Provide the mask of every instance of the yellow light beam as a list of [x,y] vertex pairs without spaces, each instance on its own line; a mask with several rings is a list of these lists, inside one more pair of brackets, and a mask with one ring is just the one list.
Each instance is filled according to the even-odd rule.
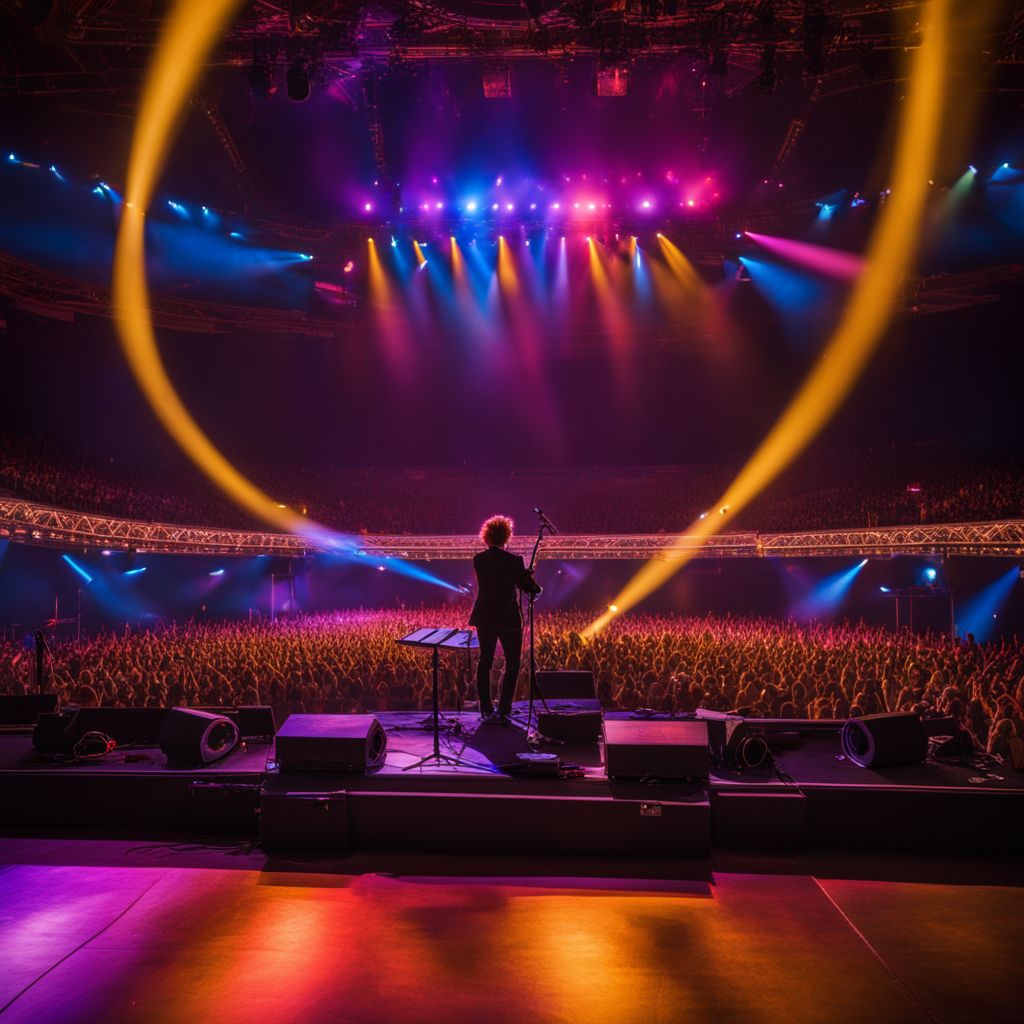
[[619,301],[609,273],[604,265],[598,244],[591,236],[587,240],[591,280],[604,326],[615,348],[619,348],[627,342],[632,326]]
[[462,291],[468,289],[467,273],[465,259],[457,242],[456,236],[452,235],[450,241],[451,260],[453,280],[458,290]]
[[279,505],[240,472],[218,450],[184,406],[165,370],[153,330],[145,271],[145,215],[164,162],[178,117],[209,53],[232,15],[240,0],[177,0],[162,29],[158,48],[145,81],[130,155],[125,199],[115,248],[112,299],[114,318],[123,351],[139,385],[161,423],[196,465],[238,504],[273,527],[283,531],[321,537],[331,535],[329,530]]
[[367,238],[368,255],[368,277],[369,293],[381,342],[392,371],[401,382],[406,382],[411,376],[410,353],[412,348],[402,310],[383,265],[374,239]]
[[678,283],[689,296],[702,297],[706,291],[706,286],[691,262],[667,237],[659,233],[657,237],[667,265]]
[[500,236],[498,242],[499,247],[497,264],[499,284],[503,295],[507,301],[514,301],[519,295],[519,278],[514,259],[504,236]]
[[878,343],[899,291],[901,280],[908,266],[924,209],[929,171],[937,154],[943,103],[945,58],[948,44],[949,0],[929,0],[923,12],[923,41],[913,60],[910,90],[903,114],[894,162],[892,192],[870,242],[864,273],[858,278],[841,321],[819,361],[793,399],[714,508],[638,572],[614,600],[617,612],[606,611],[589,625],[583,635],[590,637],[606,627],[615,616],[627,611],[673,576],[699,549],[704,540],[717,533],[803,451],[833,415],[852,388]]

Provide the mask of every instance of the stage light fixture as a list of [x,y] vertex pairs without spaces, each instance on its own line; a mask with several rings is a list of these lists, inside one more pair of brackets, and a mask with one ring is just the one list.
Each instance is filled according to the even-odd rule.
[[254,53],[248,73],[250,88],[254,96],[265,99],[269,98],[277,91],[272,81],[273,63],[269,56],[263,53]]
[[286,82],[288,98],[294,102],[302,102],[307,101],[311,93],[311,89],[308,71],[305,63],[301,60],[294,60],[289,66],[287,71]]
[[777,77],[775,61],[776,55],[776,48],[774,44],[766,44],[762,50],[760,61],[760,68],[757,83],[758,92],[767,95],[774,93],[777,82]]
[[495,99],[510,98],[512,94],[510,70],[507,68],[486,70],[482,72],[482,85],[484,98]]
[[598,68],[595,74],[595,92],[598,97],[624,97],[628,94],[629,74],[629,68],[617,66],[616,67]]
[[828,41],[828,18],[824,10],[821,0],[809,0],[803,19],[803,51],[805,72],[810,76],[820,76],[826,71],[826,54]]

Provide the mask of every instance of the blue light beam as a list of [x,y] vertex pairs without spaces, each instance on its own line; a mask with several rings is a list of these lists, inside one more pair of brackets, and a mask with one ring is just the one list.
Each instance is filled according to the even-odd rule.
[[1015,584],[1020,579],[1020,568],[1016,564],[964,604],[955,617],[958,635],[964,636],[968,633],[972,633],[977,641],[984,642],[990,638],[996,627],[998,614],[1012,592]]
[[87,585],[93,582],[93,577],[83,567],[78,564],[67,554],[63,554],[61,557]]
[[811,592],[791,608],[791,615],[800,622],[833,614],[841,606],[858,575],[869,562],[866,558],[853,566],[820,581]]

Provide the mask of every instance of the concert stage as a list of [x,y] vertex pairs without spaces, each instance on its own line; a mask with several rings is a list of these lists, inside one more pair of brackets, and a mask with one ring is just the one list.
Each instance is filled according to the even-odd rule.
[[[92,764],[64,765],[39,758],[27,733],[0,734],[0,794],[8,829],[153,830],[262,837],[265,846],[274,850],[305,849],[339,853],[355,850],[531,854],[604,857],[704,858],[716,848],[758,850],[841,849],[1013,853],[1024,851],[1024,779],[1010,771],[985,771],[959,764],[932,762],[877,771],[858,767],[841,757],[837,722],[766,722],[768,735],[778,734],[773,766],[744,772],[713,769],[708,780],[669,782],[612,781],[606,776],[601,743],[544,746],[578,769],[574,778],[524,776],[516,755],[530,750],[522,729],[479,723],[474,713],[445,713],[441,750],[464,757],[473,767],[403,769],[431,751],[432,736],[422,711],[378,714],[389,738],[386,763],[367,775],[284,774],[277,768],[273,743],[248,742],[214,765],[202,768],[171,766],[158,748],[126,748]],[[606,718],[630,719],[628,713],[609,713]]]

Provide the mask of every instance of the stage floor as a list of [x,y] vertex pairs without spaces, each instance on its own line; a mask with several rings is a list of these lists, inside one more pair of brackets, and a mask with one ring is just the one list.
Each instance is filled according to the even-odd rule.
[[30,838],[0,839],[0,1015],[5,1023],[189,1024],[198,1020],[276,1024],[344,1022],[535,1024],[676,1024],[681,1021],[858,1024],[996,1024],[1018,1020],[1024,985],[1018,955],[1024,941],[1024,891],[1019,864],[865,855],[828,859],[806,855],[720,859],[700,870],[658,862],[592,863],[587,873],[569,874],[563,862],[516,859],[353,855],[343,860],[284,862],[249,853],[176,846],[167,837],[129,840]]

